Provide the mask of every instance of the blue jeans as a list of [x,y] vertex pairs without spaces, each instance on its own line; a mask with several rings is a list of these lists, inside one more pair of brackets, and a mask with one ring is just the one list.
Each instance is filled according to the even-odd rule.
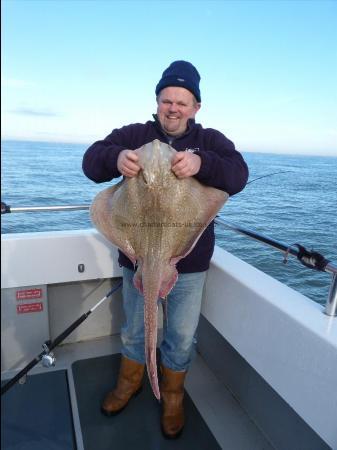
[[[161,361],[164,366],[175,371],[183,371],[187,370],[192,359],[196,342],[196,333],[201,307],[202,293],[206,275],[206,271],[197,273],[179,274],[178,280],[167,298],[167,319],[164,314],[163,337],[160,347]],[[144,340],[144,298],[133,285],[133,271],[123,267],[123,305],[125,316],[125,321],[121,329],[122,353],[125,357],[135,360],[141,363],[145,363]]]

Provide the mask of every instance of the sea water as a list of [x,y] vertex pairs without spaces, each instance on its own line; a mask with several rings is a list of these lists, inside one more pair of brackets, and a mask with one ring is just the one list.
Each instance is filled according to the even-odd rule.
[[[242,192],[230,198],[218,215],[225,220],[290,245],[297,243],[321,253],[328,259],[337,264],[337,219],[336,215],[337,195],[337,157],[305,156],[242,152],[250,170],[250,182]],[[12,207],[70,205],[89,205],[97,193],[112,183],[96,184],[85,177],[82,171],[82,158],[87,146],[82,144],[74,144],[16,141],[2,141],[2,190],[1,199]],[[317,302],[324,304],[327,298],[331,279],[329,274],[308,269],[302,265],[293,257],[289,257],[287,265],[283,263],[284,255],[279,251],[217,225],[216,230],[217,244],[221,247]],[[67,212],[33,212],[2,215],[1,233],[16,233],[40,231],[86,229],[92,227],[87,210]]]

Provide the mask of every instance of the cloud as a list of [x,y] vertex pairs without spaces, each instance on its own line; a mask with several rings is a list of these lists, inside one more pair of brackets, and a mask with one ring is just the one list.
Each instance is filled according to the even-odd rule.
[[59,114],[57,112],[45,109],[40,109],[25,107],[20,107],[10,111],[9,112],[16,114],[29,116],[50,117],[57,117],[61,114]]

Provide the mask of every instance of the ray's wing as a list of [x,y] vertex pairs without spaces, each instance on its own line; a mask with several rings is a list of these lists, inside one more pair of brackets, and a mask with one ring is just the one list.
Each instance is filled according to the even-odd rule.
[[110,241],[113,243],[134,263],[136,262],[136,256],[133,243],[132,242],[132,235],[130,238],[130,229],[132,225],[130,218],[129,210],[126,206],[126,202],[124,198],[126,190],[122,189],[124,180],[116,185],[108,188],[100,192],[95,198],[92,204],[90,211],[92,221],[97,229]]
[[192,250],[203,232],[207,227],[227,200],[229,196],[226,192],[210,187],[203,185],[193,178],[189,178],[185,181],[190,186],[185,190],[185,194],[181,201],[181,207],[179,213],[179,225],[175,231],[180,236],[174,240],[176,244],[172,249],[172,253],[171,264],[175,264],[181,259],[188,255]]

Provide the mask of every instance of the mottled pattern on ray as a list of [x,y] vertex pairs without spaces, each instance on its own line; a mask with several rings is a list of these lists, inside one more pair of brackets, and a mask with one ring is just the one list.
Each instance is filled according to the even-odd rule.
[[193,177],[178,179],[171,170],[171,161],[176,151],[165,143],[155,140],[136,150],[141,168],[137,177],[127,178],[121,182],[100,192],[95,198],[91,208],[92,221],[100,232],[124,252],[137,267],[134,283],[144,296],[145,344],[146,365],[155,397],[160,398],[157,376],[156,363],[157,319],[157,301],[159,297],[165,297],[175,284],[178,275],[175,266],[177,262],[191,251],[202,233],[228,198],[228,194],[220,190],[202,185]]

